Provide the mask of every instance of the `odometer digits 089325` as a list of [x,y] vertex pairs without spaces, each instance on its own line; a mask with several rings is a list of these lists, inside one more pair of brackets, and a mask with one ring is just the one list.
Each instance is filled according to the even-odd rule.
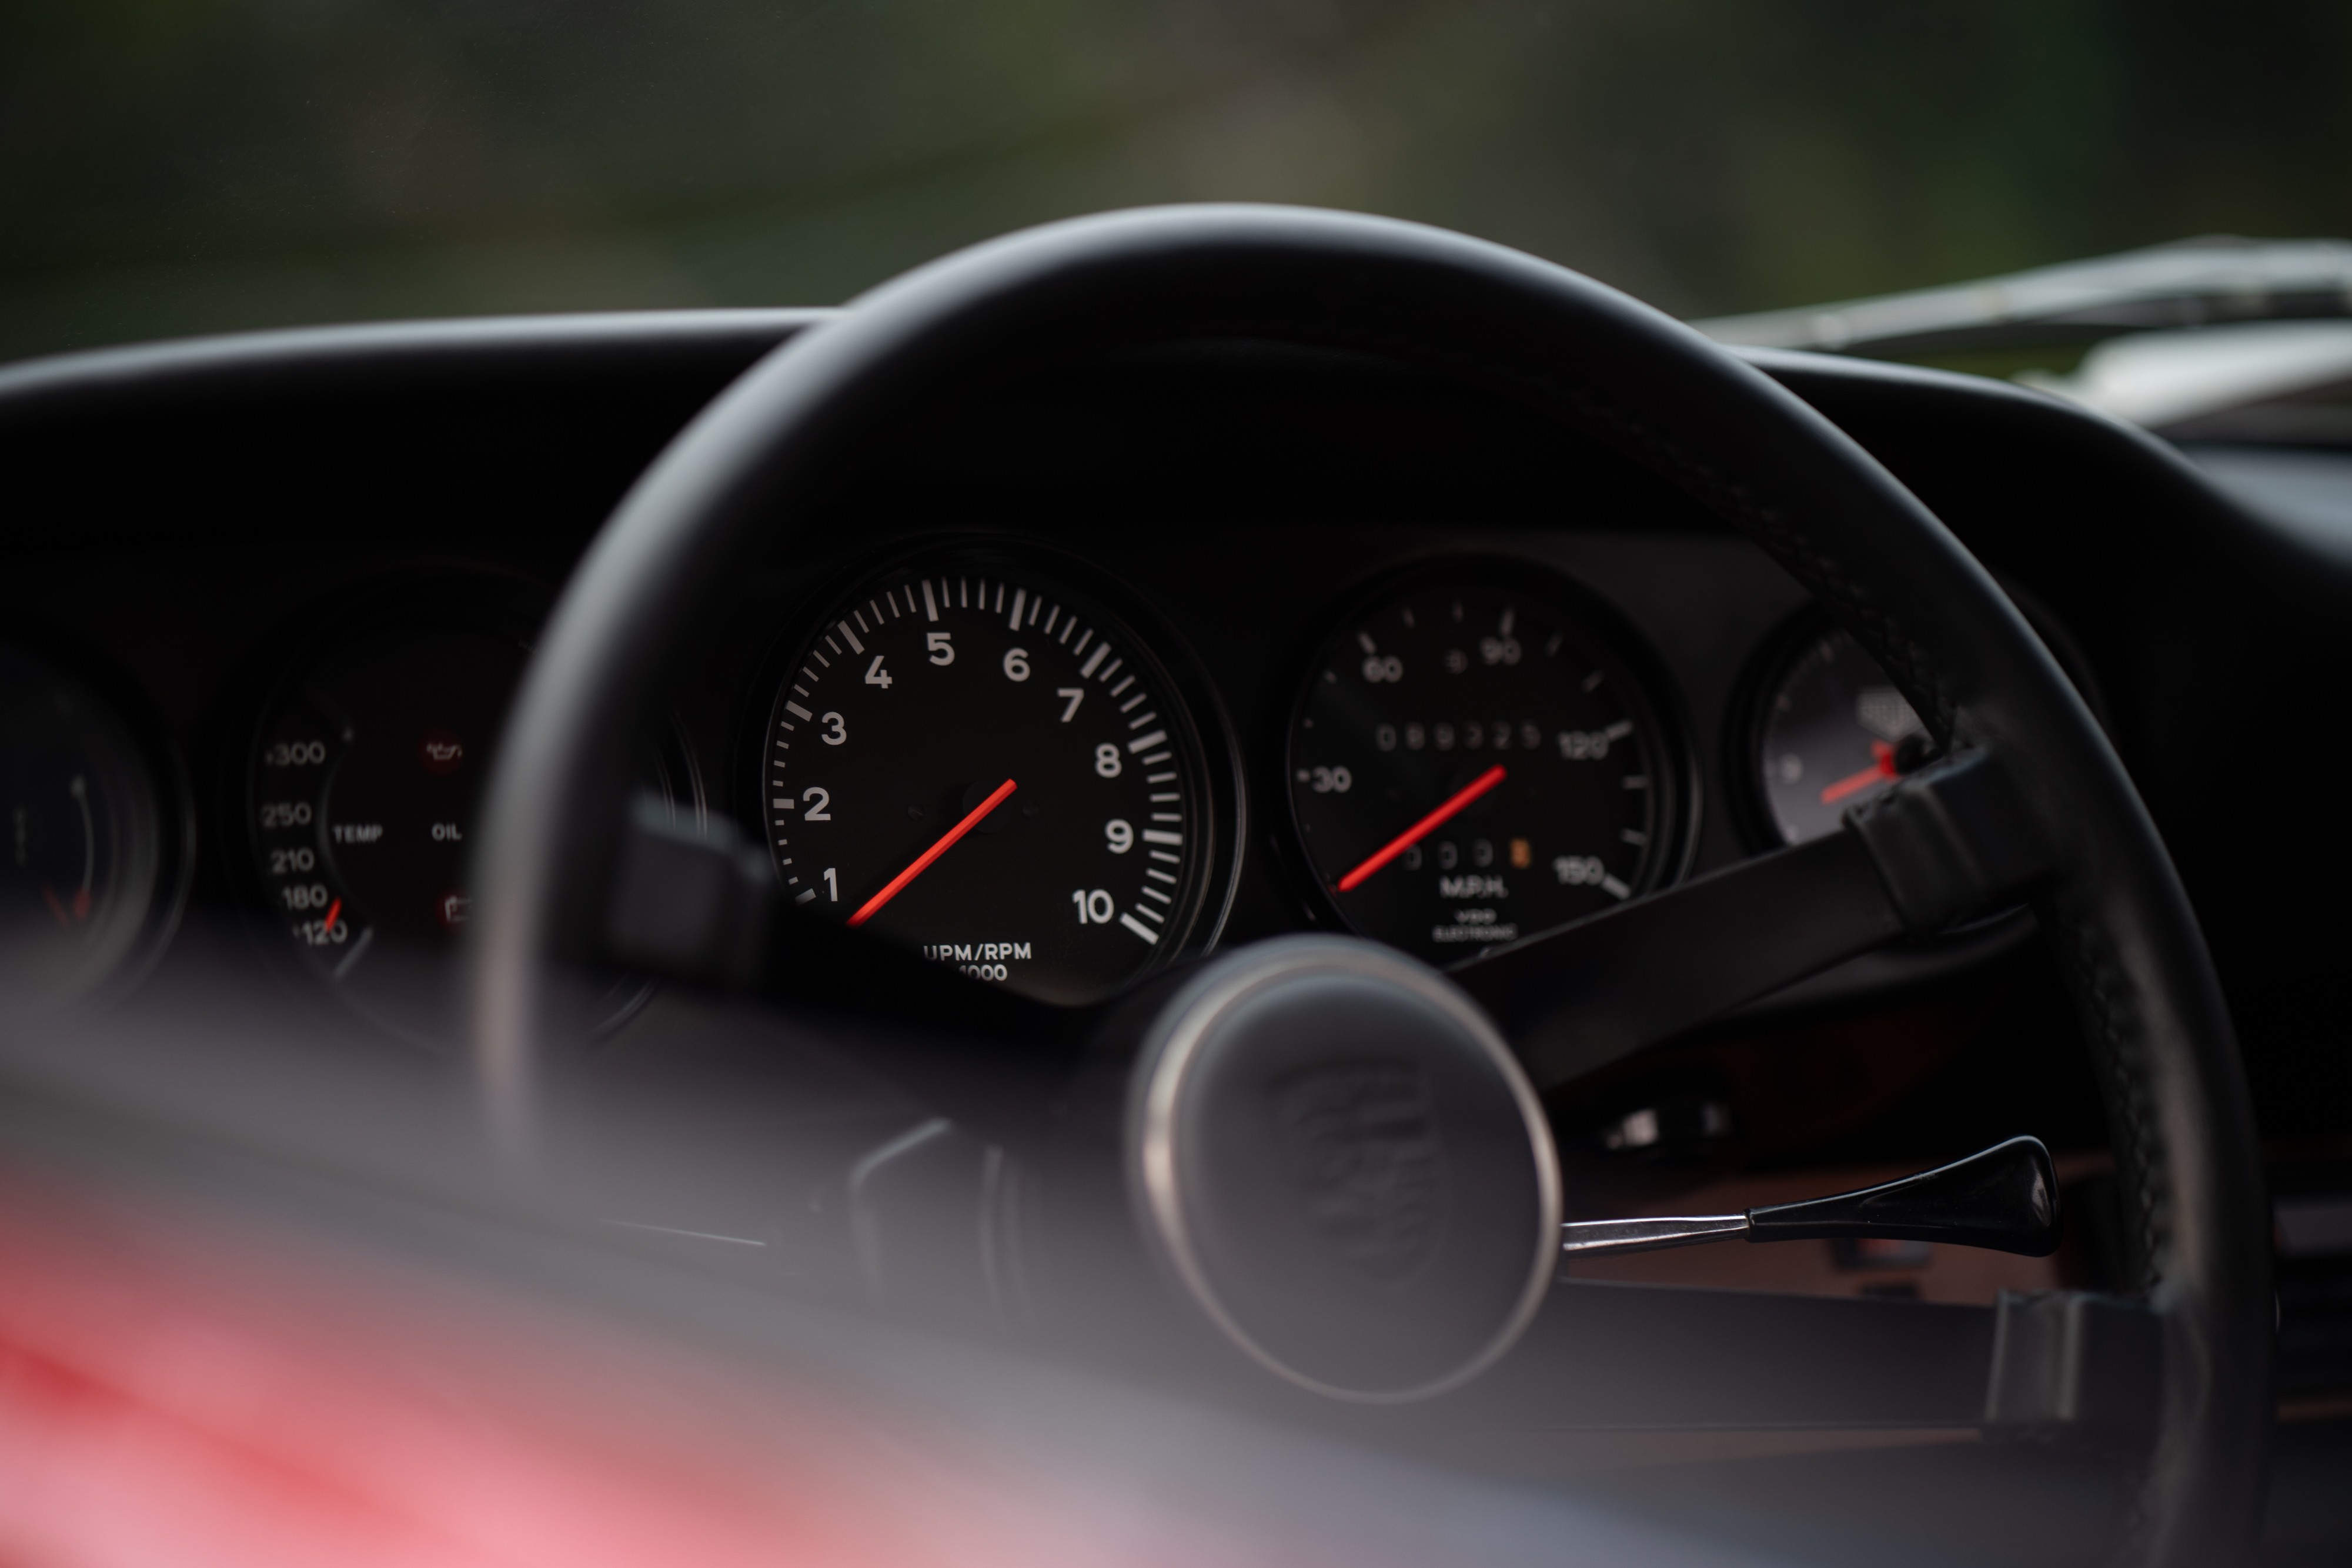
[[1480,570],[1423,579],[1380,595],[1343,621],[1314,659],[1292,718],[1286,750],[1288,792],[1305,857],[1324,894],[1356,930],[1440,965],[1604,909],[1655,886],[1672,864],[1686,797],[1675,745],[1655,701],[1601,627],[1602,612],[1570,585],[1519,568],[1507,576]]
[[1127,628],[1066,588],[1023,567],[959,558],[888,573],[837,603],[802,643],[775,698],[761,765],[761,805],[779,873],[795,904],[892,937],[971,976],[1060,1003],[1092,1001],[1181,950],[1194,936],[1209,879],[1213,833],[1205,768],[1196,731],[1164,667]]

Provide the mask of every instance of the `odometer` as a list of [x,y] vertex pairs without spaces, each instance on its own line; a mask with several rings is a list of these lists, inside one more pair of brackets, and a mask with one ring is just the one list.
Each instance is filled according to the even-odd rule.
[[892,572],[845,597],[802,640],[774,701],[760,770],[762,813],[780,876],[796,904],[895,939],[971,976],[1050,1000],[1076,1003],[1098,998],[1192,942],[1206,894],[1214,832],[1201,741],[1166,668],[1126,626],[1083,595],[1031,570],[957,559]]
[[1659,883],[1680,841],[1685,795],[1676,741],[1600,608],[1569,585],[1532,572],[1474,570],[1424,579],[1381,594],[1343,620],[1315,657],[1290,722],[1286,781],[1301,847],[1323,895],[1356,930],[1440,965],[1613,905]]

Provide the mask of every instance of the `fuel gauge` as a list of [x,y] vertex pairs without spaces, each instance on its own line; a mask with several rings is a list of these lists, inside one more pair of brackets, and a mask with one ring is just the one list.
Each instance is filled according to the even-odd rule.
[[0,647],[0,1011],[19,1015],[67,1004],[124,975],[154,943],[146,939],[170,911],[163,810],[155,779],[126,727],[82,684],[22,653]]

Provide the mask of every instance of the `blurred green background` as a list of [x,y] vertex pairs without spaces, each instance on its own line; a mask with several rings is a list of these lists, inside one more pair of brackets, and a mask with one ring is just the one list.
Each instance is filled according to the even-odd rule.
[[1560,259],[1684,314],[1747,310],[1951,280],[2196,234],[2352,235],[2352,4],[2129,0],[12,0],[0,25],[0,358],[199,331],[426,314],[837,301],[926,256],[1012,227],[1075,212],[1169,200],[1264,198],[1370,210],[1444,224]]

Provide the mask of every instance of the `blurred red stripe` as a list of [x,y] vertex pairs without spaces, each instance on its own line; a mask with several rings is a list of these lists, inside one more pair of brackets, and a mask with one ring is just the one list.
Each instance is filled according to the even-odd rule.
[[13,1563],[265,1568],[279,1563],[363,1568],[414,1564],[831,1564],[871,1568],[942,1562],[1034,1565],[1200,1557],[1084,1508],[1058,1507],[964,1447],[824,1394],[524,1306],[309,1249],[110,1205],[0,1175],[0,1558]]

